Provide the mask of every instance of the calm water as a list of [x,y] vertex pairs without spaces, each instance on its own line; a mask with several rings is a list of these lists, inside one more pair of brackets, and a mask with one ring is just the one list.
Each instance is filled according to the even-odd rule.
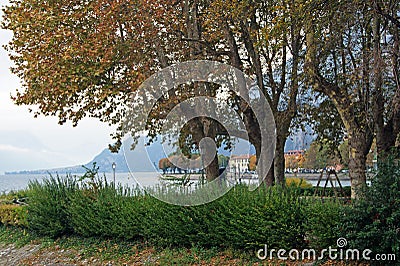
[[[27,188],[29,181],[37,179],[36,180],[40,181],[50,176],[47,174],[24,174],[20,175],[0,175],[0,194],[24,189]],[[123,185],[127,185],[132,187],[137,185],[135,178],[138,178],[142,186],[152,186],[159,183],[159,179],[156,173],[152,172],[136,172],[132,174],[130,173],[116,173],[116,182]],[[106,178],[108,182],[113,181],[113,173],[105,173]],[[342,180],[341,182],[342,186],[350,186],[350,180]],[[241,182],[244,183],[252,183],[256,180],[242,179]],[[315,187],[317,183],[317,180],[308,180]],[[319,185],[323,187],[325,184],[325,180]],[[328,181],[327,187],[331,186]],[[337,186],[337,184],[334,180],[334,185]],[[103,178],[103,173],[99,175]],[[81,174],[77,174],[77,176],[81,176]]]
[[[24,189],[27,188],[29,181],[37,179],[36,180],[40,181],[50,176],[47,174],[23,174],[19,175],[0,175],[0,194]],[[140,173],[132,173],[134,174],[126,173],[116,173],[116,183],[119,183],[123,185],[136,186],[136,182],[133,176],[138,177],[140,176],[141,186],[151,186],[158,183],[158,178],[156,173],[148,172],[142,172]],[[105,173],[106,178],[109,183],[113,181],[113,173]],[[77,176],[81,176],[83,174],[77,174]],[[103,174],[98,174],[102,177],[103,177]]]

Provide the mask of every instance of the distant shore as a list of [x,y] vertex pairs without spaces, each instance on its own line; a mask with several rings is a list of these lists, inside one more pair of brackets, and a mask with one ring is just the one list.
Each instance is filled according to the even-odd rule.
[[[289,177],[292,178],[296,177],[298,178],[302,178],[306,180],[315,181],[319,179],[320,175],[320,173],[301,173],[297,174],[289,173],[290,174],[285,174],[285,177]],[[257,179],[256,175],[251,174],[247,173],[242,173],[244,174],[236,174],[236,179]],[[348,181],[350,181],[349,175],[344,173],[339,173],[338,176],[339,180]],[[185,174],[172,173],[168,173],[163,176],[168,177],[174,177],[178,178],[183,176]],[[190,174],[190,179],[192,180],[196,180],[200,179],[201,175],[202,174]],[[231,178],[235,178],[235,174],[233,173],[228,173],[228,174]],[[325,172],[321,180],[326,180],[326,174]],[[331,177],[334,178],[333,174]]]

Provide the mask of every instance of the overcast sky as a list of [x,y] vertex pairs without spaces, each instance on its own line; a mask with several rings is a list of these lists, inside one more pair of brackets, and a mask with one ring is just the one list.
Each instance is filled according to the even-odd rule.
[[[0,174],[6,171],[44,169],[82,164],[88,162],[112,142],[110,135],[112,130],[106,125],[94,119],[85,119],[76,128],[72,127],[70,123],[62,126],[58,125],[56,117],[45,117],[33,118],[32,114],[28,112],[28,107],[14,105],[10,98],[10,94],[15,94],[16,89],[20,88],[20,80],[9,71],[12,64],[8,57],[7,53],[1,46],[0,51]],[[0,29],[0,46],[7,44],[12,37],[12,32]],[[8,4],[8,0],[0,0],[1,7]],[[4,14],[0,10],[0,17]]]

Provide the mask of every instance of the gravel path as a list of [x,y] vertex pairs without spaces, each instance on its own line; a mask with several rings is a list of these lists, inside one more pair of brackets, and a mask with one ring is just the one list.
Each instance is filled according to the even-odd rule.
[[[6,245],[0,244],[0,265],[8,266],[27,265],[70,265],[88,265],[87,261],[79,261],[79,256],[77,256],[76,252],[69,250],[65,250],[57,248],[47,248],[44,250],[40,249],[40,245],[36,245],[32,244],[28,245],[18,248],[14,245]],[[96,265],[96,263],[91,263],[91,265]]]
[[39,245],[27,245],[20,248],[16,248],[15,245],[0,245],[0,265],[20,265],[23,260],[27,259],[34,254],[39,251]]

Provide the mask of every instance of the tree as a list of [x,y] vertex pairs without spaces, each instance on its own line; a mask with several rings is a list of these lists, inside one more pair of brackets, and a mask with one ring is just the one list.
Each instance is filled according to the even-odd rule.
[[159,170],[160,168],[163,172],[163,174],[166,174],[167,173],[169,168],[171,168],[171,162],[167,159],[169,158],[164,158],[160,159],[158,164]]
[[348,151],[349,149],[348,144],[348,140],[345,140],[344,142],[339,145],[338,152],[339,150],[340,161],[344,168],[348,168],[349,162],[349,155]]
[[286,155],[285,158],[285,169],[297,170],[299,168],[303,168],[305,161],[305,157],[301,154],[295,154],[291,155]]
[[[331,100],[338,112],[343,122],[348,138],[349,152],[349,166],[352,190],[352,197],[360,196],[359,192],[366,183],[365,167],[366,157],[371,147],[374,131],[377,135],[377,147],[380,141],[389,142],[388,146],[394,146],[393,140],[398,135],[397,120],[399,116],[399,108],[391,109],[389,105],[397,107],[399,90],[396,80],[398,69],[392,67],[399,63],[390,63],[389,59],[384,60],[380,55],[384,52],[379,46],[379,43],[388,36],[369,1],[346,1],[334,2],[312,1],[308,3],[306,23],[307,38],[306,42],[307,48],[306,65],[307,75],[315,91],[321,92]],[[378,136],[388,128],[393,126],[386,137]],[[397,55],[395,36],[391,45]],[[381,75],[385,75],[386,85],[382,83]],[[398,9],[398,3],[391,6]],[[386,25],[390,25],[390,21],[386,21]],[[385,68],[390,65],[392,69]],[[386,3],[390,1],[380,1]]]
[[[303,29],[299,18],[303,11],[299,0],[285,1],[207,1],[189,0],[172,2],[168,1],[103,1],[51,1],[15,0],[5,11],[3,27],[14,32],[14,36],[8,48],[16,65],[14,71],[23,81],[24,91],[16,93],[14,99],[17,104],[36,105],[35,116],[42,114],[58,116],[60,125],[71,119],[75,126],[84,116],[92,116],[110,124],[119,125],[114,136],[116,140],[115,150],[121,146],[123,109],[129,100],[129,93],[135,91],[144,80],[156,71],[173,63],[191,59],[210,59],[228,63],[255,77],[258,86],[267,97],[275,118],[280,124],[277,132],[275,166],[276,179],[272,170],[267,183],[284,184],[284,160],[283,151],[291,122],[296,115],[298,93],[301,86]],[[162,120],[175,103],[199,94],[213,96],[218,87],[193,84],[173,89],[165,96],[148,121],[148,129],[154,136],[160,124],[154,121]],[[227,134],[215,122],[205,117],[192,120],[187,128],[185,144],[199,146],[199,139],[206,137],[216,139]],[[228,101],[242,116],[248,132],[250,142],[255,146],[257,155],[261,154],[260,132],[254,114],[240,98],[233,96]],[[218,160],[216,156],[207,170],[207,178],[214,179],[218,171]]]
[[317,170],[318,169],[323,169],[327,167],[333,167],[337,165],[342,163],[340,156],[337,151],[339,149],[331,149],[331,145],[326,141],[314,141],[306,152],[304,156],[304,161],[303,165],[305,168]]
[[[204,11],[205,17],[202,38],[194,41],[206,43],[208,47],[212,46],[222,47],[225,54],[220,54],[221,59],[249,74],[254,75],[258,86],[267,98],[275,118],[278,123],[274,166],[268,175],[267,186],[275,183],[284,185],[284,146],[289,133],[290,124],[297,113],[297,101],[302,82],[300,77],[302,72],[302,43],[304,39],[302,27],[298,18],[302,12],[302,7],[298,1],[236,1],[212,1]],[[258,157],[261,151],[260,134],[256,127],[257,123],[251,111],[247,109],[243,102],[239,102],[236,106],[237,110],[242,116],[249,134],[249,140],[255,147]]]
[[255,171],[256,169],[256,164],[257,160],[256,155],[252,155],[249,160],[249,170],[251,171]]
[[376,146],[379,160],[386,158],[396,144],[396,140],[399,136],[400,130],[400,52],[400,38],[399,34],[400,24],[397,18],[400,5],[399,1],[381,1],[375,0],[371,3],[373,44],[372,43],[373,58],[373,69],[372,67],[374,85],[373,98],[373,115],[375,124],[376,142]]
[[[182,33],[189,38],[197,38],[199,28],[197,24],[198,2],[194,1],[193,5],[186,1],[178,2],[171,6],[169,1],[92,1],[80,2],[72,1],[56,2],[23,0],[12,1],[12,5],[5,8],[3,27],[14,32],[14,38],[7,47],[16,65],[13,70],[23,81],[24,91],[18,92],[13,99],[18,104],[36,105],[35,115],[51,115],[58,116],[60,125],[71,119],[75,125],[85,116],[92,116],[110,124],[117,124],[118,128],[114,135],[117,144],[109,147],[115,151],[121,147],[124,111],[128,106],[130,92],[134,92],[144,80],[156,71],[178,61],[194,59],[201,48],[198,44],[188,43],[181,35]],[[162,120],[176,101],[183,100],[193,95],[194,89],[186,92],[187,86],[182,86],[171,91],[160,105],[165,112],[155,112],[157,120]],[[198,130],[193,143],[198,145],[200,137],[216,138],[215,127],[202,127],[202,131]],[[218,172],[218,163],[215,157],[212,167],[207,168],[211,180]],[[191,129],[201,124],[210,123],[205,117],[191,121]],[[153,133],[160,124],[151,122],[150,116],[148,130]]]

